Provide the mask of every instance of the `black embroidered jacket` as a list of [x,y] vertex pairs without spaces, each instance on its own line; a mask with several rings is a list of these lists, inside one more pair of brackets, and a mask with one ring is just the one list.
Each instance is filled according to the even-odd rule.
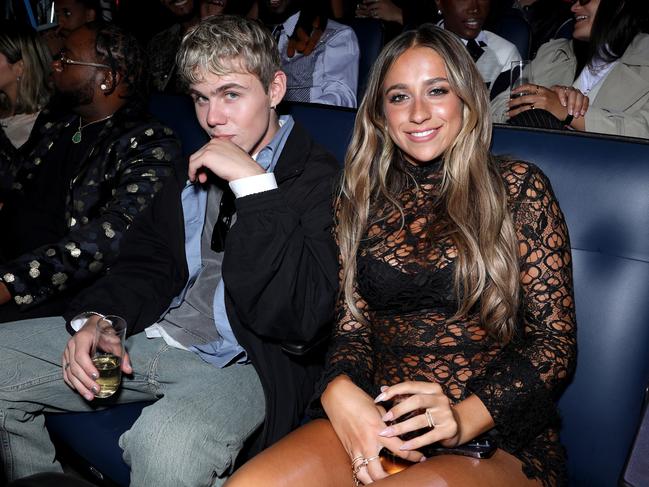
[[[71,290],[97,277],[117,258],[121,239],[132,221],[149,203],[181,157],[180,145],[171,130],[143,113],[139,108],[127,104],[108,120],[71,178],[65,204],[65,219],[67,234],[60,240],[42,246],[0,265],[0,281],[5,283],[18,306],[23,309],[45,301],[67,290]],[[32,134],[33,142],[24,153],[6,145],[6,136],[0,142],[0,201],[24,190],[38,175],[39,170],[46,164],[56,164],[50,153],[61,132],[79,120],[77,115],[56,116],[53,110],[45,109],[39,116]],[[1,238],[12,238],[9,234]]]

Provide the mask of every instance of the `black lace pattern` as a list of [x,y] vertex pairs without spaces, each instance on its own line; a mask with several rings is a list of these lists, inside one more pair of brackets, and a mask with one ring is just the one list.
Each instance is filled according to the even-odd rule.
[[564,450],[558,440],[559,419],[554,403],[573,371],[576,348],[576,333],[569,239],[563,216],[546,177],[535,165],[522,162],[502,162],[502,175],[509,195],[510,207],[519,242],[522,291],[519,328],[514,338],[506,346],[492,338],[481,326],[477,311],[461,321],[449,321],[458,308],[453,285],[456,250],[450,238],[427,235],[430,222],[434,222],[436,192],[440,182],[439,163],[410,169],[415,181],[400,197],[405,217],[388,205],[378,212],[377,223],[370,225],[357,257],[357,283],[355,299],[367,320],[367,325],[357,322],[341,298],[338,309],[338,321],[320,391],[336,376],[345,374],[374,398],[381,386],[410,380],[439,382],[453,404],[475,393],[490,411],[496,425],[491,433],[500,447],[520,459],[527,477],[540,479],[545,486],[563,485],[566,481]]

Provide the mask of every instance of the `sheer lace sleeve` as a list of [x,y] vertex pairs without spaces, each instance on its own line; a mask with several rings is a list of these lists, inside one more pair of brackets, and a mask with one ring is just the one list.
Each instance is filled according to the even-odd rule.
[[514,222],[519,241],[521,271],[522,297],[520,314],[522,324],[517,335],[488,366],[484,373],[470,381],[468,388],[481,399],[490,412],[503,439],[509,444],[504,446],[514,450],[525,445],[543,429],[557,421],[554,402],[573,371],[576,351],[576,331],[569,238],[563,215],[548,180],[537,167],[525,163],[512,163],[505,170],[505,176],[510,192]]
[[371,395],[375,393],[373,389],[373,368],[372,331],[371,323],[366,301],[359,294],[355,289],[354,296],[357,306],[365,316],[366,324],[362,323],[355,318],[346,303],[342,294],[338,301],[336,314],[337,318],[334,333],[328,351],[324,373],[316,389],[315,397],[319,398],[330,381],[340,375],[346,375],[358,386]]

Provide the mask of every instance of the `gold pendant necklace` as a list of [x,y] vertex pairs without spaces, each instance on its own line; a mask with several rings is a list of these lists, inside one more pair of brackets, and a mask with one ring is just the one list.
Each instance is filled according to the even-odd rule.
[[113,115],[113,114],[95,121],[87,123],[82,126],[82,118],[80,115],[79,122],[79,127],[73,135],[71,141],[75,144],[81,143],[82,137],[82,130],[86,127],[90,125],[98,123],[106,120],[112,117]]

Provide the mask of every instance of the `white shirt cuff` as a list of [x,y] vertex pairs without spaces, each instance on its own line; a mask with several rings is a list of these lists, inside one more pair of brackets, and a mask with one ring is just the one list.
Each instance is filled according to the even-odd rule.
[[228,183],[236,198],[242,197],[275,189],[279,188],[278,187],[275,177],[273,173],[266,173],[257,175],[241,178]]
[[104,315],[100,313],[89,311],[91,312],[84,312],[75,316],[70,322],[71,328],[77,333],[85,324],[90,317],[95,316],[99,316],[104,319]]

